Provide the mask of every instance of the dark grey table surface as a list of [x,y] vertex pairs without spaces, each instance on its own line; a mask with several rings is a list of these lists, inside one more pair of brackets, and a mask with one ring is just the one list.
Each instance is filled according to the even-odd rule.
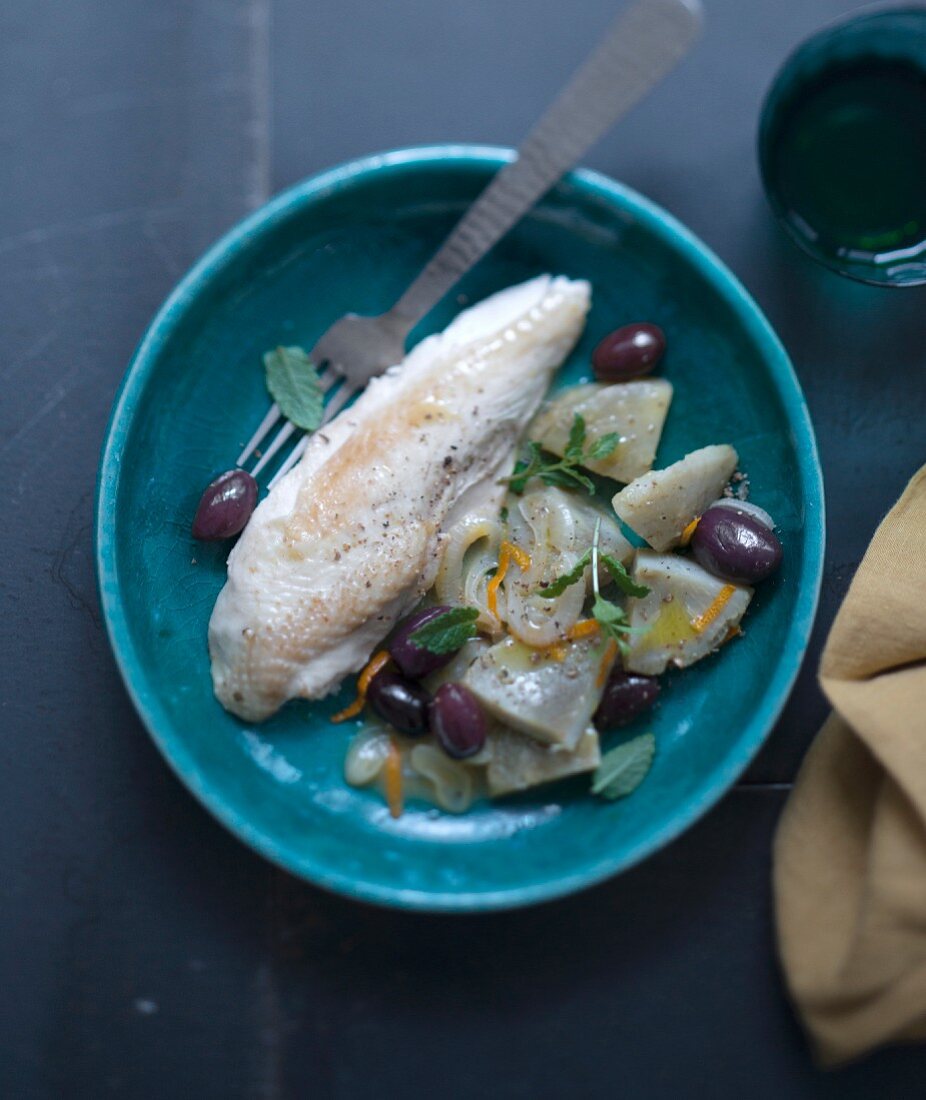
[[614,6],[601,0],[469,0],[460,4],[437,0],[18,0],[0,2],[0,428],[5,512],[0,559],[0,1095],[6,1097],[571,1096],[682,1097],[915,1097],[926,1093],[926,1049],[891,1050],[831,1075],[815,1070],[784,995],[772,948],[769,841],[799,761],[825,711],[813,674],[822,638],[876,523],[926,454],[926,298],[923,291],[886,292],[842,282],[799,257],[772,226],[757,180],[753,138],[762,91],[790,45],[816,25],[855,6],[838,0],[708,0],[707,36],[695,55],[586,160],[665,204],[713,247],[754,293],[791,351],[817,426],[828,495],[829,548],[820,616],[811,652],[793,698],[764,751],[729,797],[683,838],[633,872],[580,896],[530,911],[467,919],[406,915],[363,907],[322,893],[267,865],[222,830],[178,784],[144,734],[115,672],[97,611],[90,532],[95,465],[110,404],[136,340],[174,281],[215,236],[272,193],[326,165],[377,149],[449,139],[514,143],[607,23]]

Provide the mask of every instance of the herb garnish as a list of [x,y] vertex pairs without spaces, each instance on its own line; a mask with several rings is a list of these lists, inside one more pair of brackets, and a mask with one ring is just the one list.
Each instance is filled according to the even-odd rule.
[[477,630],[475,624],[480,612],[477,608],[460,607],[449,609],[426,622],[409,636],[409,641],[418,647],[436,655],[441,655],[456,652],[467,642],[476,636]]
[[285,417],[298,427],[313,432],[322,422],[324,399],[317,372],[304,350],[298,346],[288,347],[281,346],[265,353],[263,358],[266,374],[267,388]]
[[[631,578],[623,564],[611,555],[603,552],[599,552],[600,561],[605,565],[613,580],[625,595],[640,598],[649,594],[649,587],[635,583]],[[560,595],[569,587],[581,579],[592,555],[592,549],[587,549],[570,570],[557,578],[548,585],[539,589],[537,594],[544,598],[551,599]]]
[[645,597],[651,591],[648,586],[638,584],[632,580],[622,562],[605,552],[600,552],[600,559],[610,574],[613,581],[620,589],[624,595],[639,598]]
[[614,800],[627,796],[640,785],[650,769],[655,753],[656,745],[653,733],[645,733],[619,746],[605,754],[593,775],[592,792],[610,800]]
[[592,617],[597,621],[604,637],[614,640],[622,653],[626,653],[629,645],[626,635],[642,632],[637,628],[632,628],[625,610],[618,605],[602,597],[599,590],[598,568],[599,558],[600,518],[596,524],[591,551],[591,558],[594,601],[591,610]]
[[594,482],[577,468],[589,462],[604,459],[614,452],[620,441],[619,433],[608,433],[586,446],[586,429],[585,420],[579,413],[575,413],[564,455],[561,459],[546,453],[538,441],[528,441],[528,457],[518,461],[511,476],[503,480],[509,484],[512,492],[519,494],[523,492],[528,481],[533,477],[539,477],[545,484],[574,490],[577,485],[585,489],[590,495],[594,495]]
[[580,580],[591,558],[591,550],[587,549],[581,556],[570,570],[557,578],[548,585],[539,589],[537,594],[546,599],[552,599],[562,594],[566,589]]

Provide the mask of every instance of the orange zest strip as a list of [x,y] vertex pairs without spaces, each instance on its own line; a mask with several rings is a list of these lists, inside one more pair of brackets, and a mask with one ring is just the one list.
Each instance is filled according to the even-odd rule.
[[506,540],[502,540],[500,547],[498,566],[495,574],[488,583],[486,594],[488,609],[495,618],[499,619],[497,605],[498,591],[505,578],[512,558],[524,573],[530,568],[531,558],[526,552]]
[[566,632],[565,637],[569,640],[576,640],[594,635],[598,633],[600,629],[598,622],[593,618],[578,621],[570,628]]
[[510,556],[520,568],[522,572],[527,572],[531,566],[531,556],[525,551],[512,543],[507,543]]
[[360,714],[365,704],[366,696],[370,683],[374,677],[391,659],[387,650],[381,650],[375,654],[361,672],[358,678],[357,687],[357,697],[348,707],[332,716],[330,722],[339,723],[354,717]]
[[703,632],[718,616],[735,591],[735,586],[731,584],[725,584],[704,613],[691,621],[691,627],[697,633]]
[[601,688],[604,684],[609,674],[613,661],[617,654],[618,648],[617,642],[613,638],[609,640],[601,661],[596,679],[596,687]]
[[680,537],[680,546],[687,546],[690,542],[693,535],[700,521],[701,516],[696,516],[693,520],[689,522],[683,530]]
[[402,760],[400,751],[394,739],[390,738],[389,752],[384,765],[385,792],[390,814],[394,819],[401,816],[403,809]]

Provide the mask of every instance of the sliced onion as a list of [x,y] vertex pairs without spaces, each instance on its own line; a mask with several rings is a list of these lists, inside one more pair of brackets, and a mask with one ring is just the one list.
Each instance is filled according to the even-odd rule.
[[422,744],[414,747],[411,752],[410,763],[413,771],[427,781],[433,789],[433,798],[437,805],[451,813],[462,813],[469,809],[473,801],[474,789],[472,774],[466,765],[453,760],[440,750],[430,744]]
[[498,623],[488,610],[486,591],[491,571],[497,566],[499,545],[501,540],[501,525],[497,517],[471,512],[450,529],[435,586],[438,601],[447,605],[476,607],[480,610],[479,628],[490,632],[498,628]]
[[373,782],[378,776],[389,754],[390,746],[390,737],[381,726],[366,727],[359,732],[350,745],[345,760],[345,779],[351,786],[364,786]]

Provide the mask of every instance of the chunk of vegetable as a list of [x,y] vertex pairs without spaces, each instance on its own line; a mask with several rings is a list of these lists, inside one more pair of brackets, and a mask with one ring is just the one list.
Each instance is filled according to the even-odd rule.
[[643,550],[638,552],[632,579],[651,588],[649,595],[631,602],[630,625],[641,632],[629,635],[630,645],[623,664],[628,671],[657,676],[670,664],[680,668],[691,665],[716,649],[739,623],[752,597],[752,588],[725,583],[694,562],[674,554],[662,555]]
[[489,794],[494,797],[526,789],[571,775],[593,771],[601,761],[598,735],[593,727],[586,728],[580,735],[572,752],[545,746],[518,732],[502,727],[496,727],[488,737],[493,751],[486,773]]
[[600,699],[602,688],[596,681],[605,646],[598,638],[565,645],[565,654],[532,649],[509,636],[483,653],[468,670],[464,682],[488,711],[503,723],[542,742],[572,750],[589,724]]
[[673,393],[671,384],[664,379],[655,378],[610,385],[591,383],[566,389],[539,413],[529,430],[529,436],[553,454],[564,455],[575,413],[580,414],[585,420],[587,440],[592,443],[613,431],[622,437],[615,450],[605,458],[588,461],[587,468],[599,474],[627,483],[651,468]]
[[612,504],[618,517],[656,550],[663,551],[678,545],[685,528],[717,499],[736,468],[738,457],[736,451],[728,445],[713,445],[696,450],[670,466],[638,477],[613,497]]

